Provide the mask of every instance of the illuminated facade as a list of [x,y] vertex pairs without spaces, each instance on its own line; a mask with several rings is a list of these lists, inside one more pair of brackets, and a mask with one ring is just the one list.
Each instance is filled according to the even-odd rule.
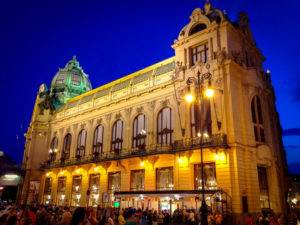
[[[175,51],[175,56],[100,87],[92,90],[88,77],[82,70],[75,58],[68,63],[65,69],[59,71],[53,80],[49,92],[45,85],[41,86],[34,109],[31,123],[26,134],[26,145],[23,162],[27,165],[23,194],[23,200],[29,199],[28,187],[33,182],[40,182],[38,202],[72,206],[120,204],[122,208],[130,206],[159,209],[194,208],[198,210],[201,202],[202,182],[204,182],[207,203],[213,211],[222,211],[233,216],[234,220],[243,223],[248,211],[256,215],[263,209],[270,209],[277,213],[285,212],[284,186],[286,166],[285,153],[282,146],[280,125],[275,106],[275,99],[269,72],[265,73],[262,66],[264,58],[255,43],[249,28],[249,22],[246,13],[240,13],[238,22],[232,22],[220,11],[207,2],[203,9],[197,8],[191,14],[189,23],[180,31],[179,36],[172,47]],[[190,104],[183,99],[187,93],[191,93],[198,97]],[[209,99],[201,93],[209,87],[214,90],[214,96]],[[203,149],[204,175],[202,179],[201,171],[200,145]]]

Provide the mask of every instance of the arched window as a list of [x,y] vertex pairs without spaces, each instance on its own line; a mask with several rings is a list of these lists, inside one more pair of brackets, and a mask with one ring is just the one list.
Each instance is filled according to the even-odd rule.
[[65,137],[64,140],[62,154],[61,160],[63,161],[67,159],[69,159],[70,155],[71,139],[72,138],[71,134],[68,133]]
[[171,108],[165,108],[161,110],[158,116],[157,125],[157,143],[160,144],[171,144],[173,140],[174,121],[174,117],[173,112]]
[[135,148],[137,147],[141,149],[144,149],[146,142],[146,119],[144,114],[140,114],[135,118],[133,126],[133,140],[132,147]]
[[79,158],[85,155],[86,140],[87,132],[86,130],[81,130],[78,137],[78,140],[76,152],[76,158]]
[[56,160],[56,155],[58,144],[58,138],[56,137],[55,136],[52,140],[51,145],[49,151],[49,158],[50,162],[52,162]]
[[191,35],[201,31],[205,29],[206,29],[206,25],[204,24],[199,24],[197,25],[193,28],[191,29],[190,34]]
[[[211,113],[210,100],[208,99],[203,99],[201,105],[201,109],[200,111],[199,104],[198,102],[191,104],[191,138],[200,137],[203,132],[203,137],[210,137],[212,133],[212,128],[211,123],[212,125],[211,117]],[[200,130],[200,126],[201,124],[201,128]]]
[[95,129],[94,135],[93,148],[93,154],[98,154],[103,153],[103,139],[104,127],[100,125]]
[[121,120],[119,120],[115,122],[113,126],[112,133],[111,147],[111,151],[116,152],[114,153],[118,153],[122,150],[123,136],[123,121]]
[[255,140],[258,142],[265,142],[265,138],[264,131],[262,115],[261,104],[260,99],[258,96],[254,96],[252,100],[251,104],[252,120],[254,127]]

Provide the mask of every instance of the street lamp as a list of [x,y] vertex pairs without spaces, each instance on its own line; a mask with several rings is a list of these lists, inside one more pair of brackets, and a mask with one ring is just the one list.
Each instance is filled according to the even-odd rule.
[[[193,77],[189,78],[187,81],[188,88],[188,92],[185,97],[185,100],[189,103],[193,102],[195,97],[191,94],[190,89],[190,85],[194,82],[197,88],[196,93],[196,98],[198,102],[199,106],[199,112],[200,116],[199,129],[198,137],[200,138],[200,142],[201,162],[201,167],[202,183],[201,181],[202,187],[202,202],[200,210],[201,214],[201,225],[208,225],[207,216],[207,210],[208,212],[207,206],[205,201],[204,184],[204,175],[203,154],[203,149],[202,145],[203,141],[203,136],[207,137],[207,133],[205,136],[203,133],[203,131],[201,123],[201,102],[203,98],[203,97],[209,98],[212,98],[214,94],[214,90],[211,87],[211,78],[212,76],[210,72],[201,75],[199,71],[197,73],[197,79]],[[203,93],[202,86],[205,79],[208,79],[208,87],[204,92],[204,97],[203,95]]]

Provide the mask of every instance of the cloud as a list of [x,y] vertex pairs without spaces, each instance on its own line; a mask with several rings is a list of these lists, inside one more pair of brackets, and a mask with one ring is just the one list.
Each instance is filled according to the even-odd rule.
[[[282,135],[285,136],[300,136],[300,128],[293,128],[289,129],[284,129]],[[300,101],[300,98],[299,99]]]
[[284,148],[289,149],[300,149],[300,146],[292,145],[287,145],[285,146],[284,147]]

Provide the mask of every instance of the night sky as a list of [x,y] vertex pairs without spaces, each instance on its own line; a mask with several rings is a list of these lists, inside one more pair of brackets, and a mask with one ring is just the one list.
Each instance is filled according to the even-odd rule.
[[[175,55],[171,46],[181,30],[189,21],[189,16],[195,8],[204,6],[205,0],[159,0],[119,1],[98,0],[72,1],[50,0],[36,1],[0,0],[0,82],[1,110],[0,149],[9,154],[18,162],[22,161],[24,145],[24,136],[30,121],[34,104],[39,86],[44,82],[49,87],[51,81],[58,69],[63,67],[75,55],[86,73],[89,75],[93,88],[97,87],[165,59]],[[239,12],[246,11],[249,17],[251,29],[258,46],[266,58],[264,68],[270,70],[277,100],[277,107],[284,132],[283,138],[290,171],[294,173],[300,173],[300,75],[300,30],[299,9],[300,5],[298,0],[285,1],[273,0],[211,0],[212,5],[221,10],[225,9],[229,18],[235,21]]]

